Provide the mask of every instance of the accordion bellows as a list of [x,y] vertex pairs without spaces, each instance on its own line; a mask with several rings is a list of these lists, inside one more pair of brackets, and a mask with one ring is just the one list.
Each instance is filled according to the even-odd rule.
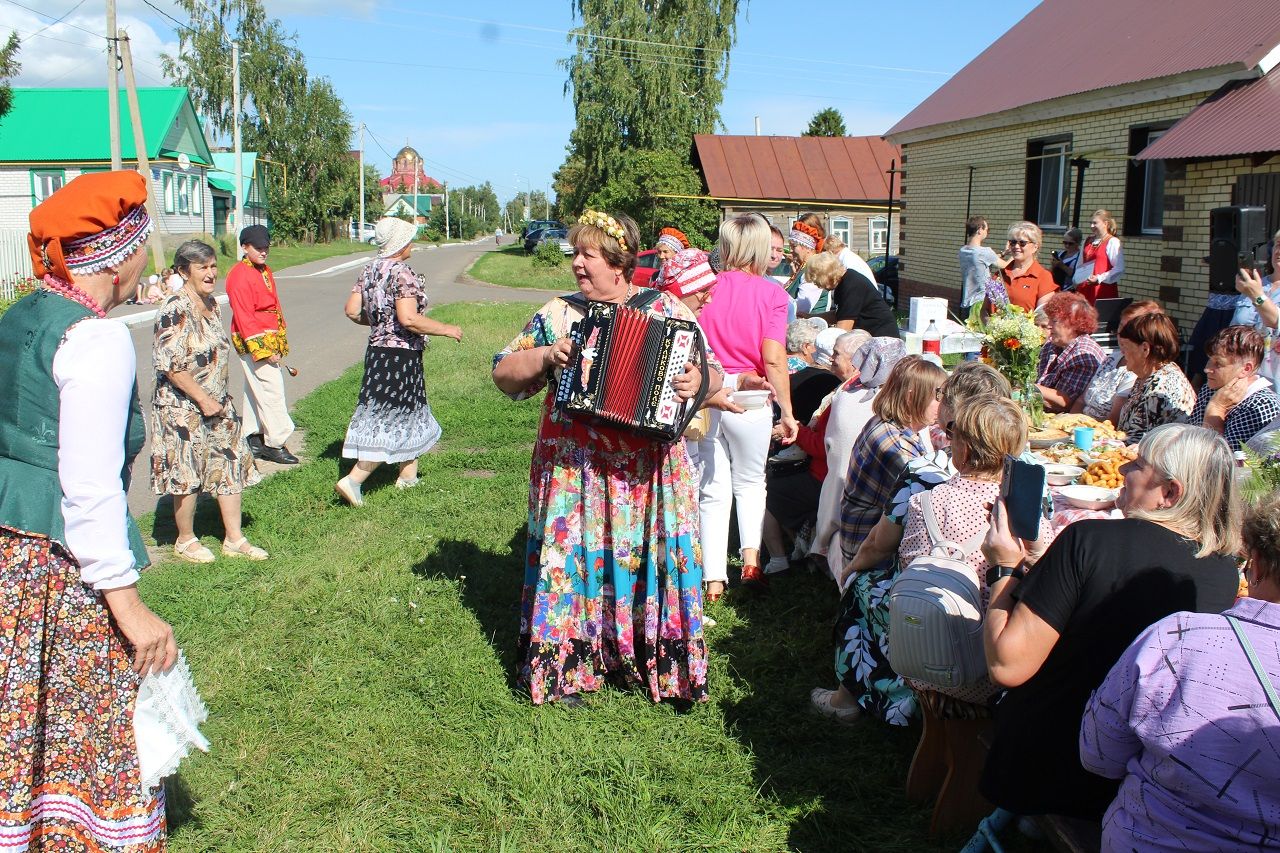
[[[571,336],[577,346],[577,353],[562,373],[556,395],[556,405],[571,416],[596,420],[613,426],[627,428],[656,440],[671,441],[678,439],[703,399],[707,382],[706,358],[697,322],[676,318],[656,316],[640,308],[602,302],[589,302],[583,319],[572,327]],[[691,359],[702,364],[703,380],[699,395],[687,402],[677,401],[672,381]]]

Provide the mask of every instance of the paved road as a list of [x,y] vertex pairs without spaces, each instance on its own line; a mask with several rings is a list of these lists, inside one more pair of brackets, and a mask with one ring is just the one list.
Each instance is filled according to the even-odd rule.
[[[374,255],[368,254],[319,260],[280,271],[276,276],[289,328],[291,352],[287,363],[299,371],[298,378],[286,379],[288,396],[291,404],[363,359],[368,330],[349,321],[341,310],[360,267]],[[464,301],[520,301],[540,304],[548,298],[548,292],[487,286],[463,276],[463,271],[482,253],[495,248],[491,239],[471,244],[454,244],[415,251],[410,264],[425,277],[432,306]],[[111,314],[131,325],[138,361],[138,385],[144,413],[148,411],[154,380],[151,362],[153,309],[126,305]],[[149,469],[150,451],[149,443],[137,459],[128,501],[135,516],[156,509],[157,498],[151,493]],[[231,365],[231,385],[239,408],[242,376],[238,359]],[[224,319],[229,325],[230,316],[221,285],[219,289]],[[279,470],[277,465],[258,463],[264,472]],[[298,441],[290,441],[291,449],[299,450]]]

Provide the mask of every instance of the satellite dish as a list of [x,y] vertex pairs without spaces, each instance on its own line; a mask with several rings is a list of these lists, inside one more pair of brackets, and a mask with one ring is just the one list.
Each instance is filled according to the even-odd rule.
[[179,168],[184,172],[189,170],[191,166],[191,161],[189,155],[185,153],[179,153],[177,160]]

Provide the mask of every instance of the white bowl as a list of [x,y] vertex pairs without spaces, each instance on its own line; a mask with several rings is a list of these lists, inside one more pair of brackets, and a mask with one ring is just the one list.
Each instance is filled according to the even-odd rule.
[[1047,481],[1051,486],[1066,486],[1073,483],[1085,473],[1085,469],[1077,466],[1055,463],[1044,464]]
[[771,392],[767,390],[746,390],[744,391],[736,391],[731,396],[732,401],[737,405],[747,410],[758,409],[762,408],[768,405]]
[[1083,509],[1100,510],[1113,506],[1120,490],[1084,485],[1072,485],[1061,488],[1061,494],[1072,506]]

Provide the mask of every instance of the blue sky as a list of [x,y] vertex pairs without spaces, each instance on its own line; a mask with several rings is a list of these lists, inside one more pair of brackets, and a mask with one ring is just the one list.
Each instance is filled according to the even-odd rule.
[[[566,34],[575,24],[568,0],[498,0],[474,4],[397,0],[265,0],[268,11],[295,33],[312,73],[330,77],[356,123],[367,124],[366,159],[387,174],[392,155],[407,141],[423,155],[428,173],[455,186],[491,180],[503,200],[527,186],[546,188],[562,159],[574,116],[557,61],[569,55]],[[743,2],[721,115],[726,133],[751,134],[758,115],[764,135],[800,134],[814,113],[829,105],[841,110],[850,134],[881,134],[1036,5],[1032,0],[984,0],[975,4],[942,0],[905,0],[895,3],[800,4],[778,0]],[[19,86],[102,85],[106,67],[94,35],[106,31],[102,0],[0,0],[0,30],[17,29],[25,40]],[[119,0],[120,24],[131,32],[141,85],[162,85],[158,55],[177,48],[174,25],[142,0]],[[154,6],[181,17],[168,0],[151,0]]]

